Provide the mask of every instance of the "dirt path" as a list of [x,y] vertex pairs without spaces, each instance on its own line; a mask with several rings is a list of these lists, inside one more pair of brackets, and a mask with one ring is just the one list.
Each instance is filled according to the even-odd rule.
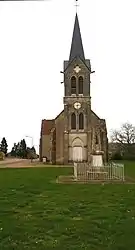
[[4,161],[0,161],[0,168],[13,168],[28,167],[34,167],[36,162],[37,162],[38,165],[39,160],[34,161],[36,160],[34,160],[32,164],[31,161],[32,160],[24,159],[17,159],[11,158],[13,159],[5,159]]
[[[30,168],[39,167],[37,166],[42,167],[65,167],[62,165],[52,165],[46,164],[46,165],[42,163],[39,162],[39,159],[33,160],[32,164],[31,161],[32,160],[24,159],[19,159],[13,158],[11,159],[5,159],[4,161],[0,161],[0,168]],[[72,164],[71,166],[67,166],[69,167],[73,167]]]
[[22,162],[26,162],[27,161],[28,162],[30,160],[24,159],[20,159],[12,158],[10,159],[5,159],[4,161],[0,161],[0,165],[1,165],[5,164],[3,165],[8,164],[14,164]]

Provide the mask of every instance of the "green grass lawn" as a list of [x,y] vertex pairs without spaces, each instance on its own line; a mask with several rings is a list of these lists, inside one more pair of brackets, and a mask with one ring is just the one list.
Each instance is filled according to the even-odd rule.
[[[119,184],[108,184],[104,185],[98,184],[55,184],[56,176],[71,174],[73,168],[38,168],[32,169],[0,169],[0,250],[20,250],[27,249],[31,250],[35,249],[40,250],[51,250],[55,249],[60,250],[88,250],[131,250],[135,249],[135,185]],[[135,177],[135,163],[126,162],[126,174],[130,175]]]

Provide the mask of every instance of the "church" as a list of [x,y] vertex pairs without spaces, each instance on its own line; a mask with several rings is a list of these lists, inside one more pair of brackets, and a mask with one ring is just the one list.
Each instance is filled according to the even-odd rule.
[[40,161],[43,161],[44,157],[50,164],[61,164],[66,165],[71,164],[74,162],[91,162],[94,155],[102,155],[103,162],[107,162],[108,156],[108,143],[106,123],[105,119],[99,118],[97,114],[95,114],[91,108],[91,103],[90,86],[91,82],[90,77],[92,73],[90,60],[85,58],[84,50],[82,40],[79,23],[78,16],[76,12],[73,34],[69,58],[70,59],[64,61],[63,69],[64,83],[64,93],[63,102],[64,106],[62,112],[58,116],[51,120],[43,119],[41,123],[40,142]]

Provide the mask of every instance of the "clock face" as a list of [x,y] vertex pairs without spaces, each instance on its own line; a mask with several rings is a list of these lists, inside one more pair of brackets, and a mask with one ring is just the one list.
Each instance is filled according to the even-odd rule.
[[79,102],[75,102],[77,103],[74,103],[74,108],[76,109],[80,109],[81,108],[81,104]]

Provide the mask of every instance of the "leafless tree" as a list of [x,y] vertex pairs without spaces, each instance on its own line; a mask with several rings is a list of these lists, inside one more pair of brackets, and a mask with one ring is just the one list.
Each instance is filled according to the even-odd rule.
[[131,125],[133,124],[128,123],[124,123],[121,127],[120,130],[113,130],[112,133],[111,137],[112,141],[112,142],[116,143],[120,143],[123,147],[127,146],[131,146],[130,145],[135,143],[135,126]]

